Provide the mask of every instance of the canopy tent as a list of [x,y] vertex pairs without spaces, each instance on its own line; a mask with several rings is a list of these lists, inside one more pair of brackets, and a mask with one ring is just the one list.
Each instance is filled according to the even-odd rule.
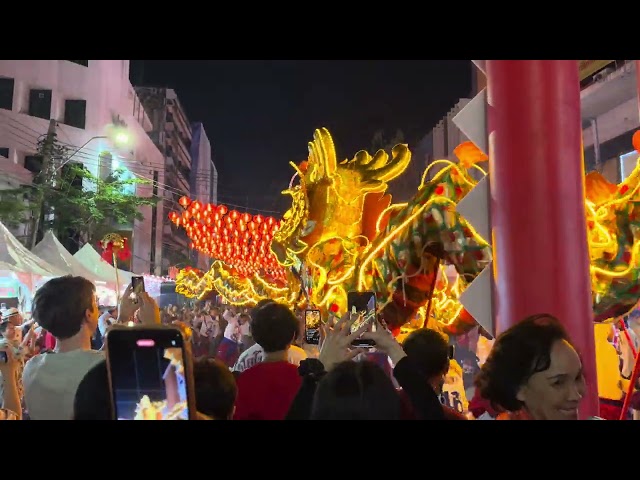
[[57,268],[73,275],[83,277],[93,282],[100,281],[109,283],[111,278],[104,278],[87,268],[76,258],[68,252],[55,236],[52,231],[47,231],[43,239],[32,249],[34,253]]
[[22,245],[0,221],[0,269],[14,272],[18,272],[38,275],[44,277],[55,277],[65,275],[66,273],[37,256]]
[[[77,260],[87,269],[95,275],[110,283],[115,283],[116,279],[116,269],[102,258],[100,254],[89,244],[85,244],[73,257]],[[134,275],[130,272],[119,269],[117,269],[118,280],[121,288],[126,286],[131,283],[131,277]]]

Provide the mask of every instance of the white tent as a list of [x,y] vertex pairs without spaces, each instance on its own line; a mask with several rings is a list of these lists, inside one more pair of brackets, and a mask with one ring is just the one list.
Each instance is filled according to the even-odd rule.
[[[109,283],[115,283],[116,279],[116,269],[102,258],[100,254],[89,244],[85,244],[78,252],[74,254],[74,258],[80,262],[83,266],[95,275],[103,279]],[[132,273],[124,270],[118,269],[118,279],[120,287],[126,287],[131,281]]]
[[73,257],[54,235],[52,231],[48,231],[42,240],[31,251],[49,263],[57,268],[75,276],[81,276],[93,282],[97,281],[110,282],[110,278],[104,278],[86,268],[79,260]]
[[0,221],[0,269],[5,270],[34,274],[44,277],[55,277],[64,275],[67,273],[59,269],[40,258],[23,246]]

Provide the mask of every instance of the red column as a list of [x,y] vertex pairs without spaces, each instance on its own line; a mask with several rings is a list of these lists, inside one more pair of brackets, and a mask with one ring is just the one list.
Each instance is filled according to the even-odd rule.
[[588,389],[581,411],[581,416],[598,415],[598,405],[591,291],[584,199],[584,174],[578,67],[576,61],[540,60],[487,60],[491,206],[495,275],[494,305],[498,334],[531,314],[548,313],[560,318],[583,359]]

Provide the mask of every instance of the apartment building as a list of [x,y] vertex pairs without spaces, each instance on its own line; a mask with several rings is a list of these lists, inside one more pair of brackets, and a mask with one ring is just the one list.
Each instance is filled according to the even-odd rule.
[[[217,201],[217,171],[212,160],[210,143],[202,124],[198,123],[191,124],[185,111],[175,91],[169,88],[143,87],[134,88],[151,119],[152,127],[150,137],[164,156],[165,180],[161,190],[165,212],[181,210],[178,202],[183,195],[214,203]],[[190,243],[184,231],[174,226],[165,214],[162,225],[162,241],[164,262],[162,268],[163,274],[167,274],[170,266],[183,267],[197,259],[191,257],[196,254],[189,248]],[[204,257],[196,260],[205,267],[207,261]]]

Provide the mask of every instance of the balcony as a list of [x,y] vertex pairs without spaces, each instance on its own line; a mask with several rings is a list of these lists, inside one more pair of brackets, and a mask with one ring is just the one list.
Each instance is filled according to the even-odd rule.
[[637,94],[636,73],[635,62],[631,61],[626,63],[616,70],[601,80],[585,88],[581,93],[581,99],[582,119],[586,128],[590,119],[596,118],[608,112],[632,99],[636,98]]
[[175,165],[171,164],[165,166],[165,176],[166,182],[171,188],[180,190],[183,194],[188,196],[190,193],[190,186],[189,179],[184,178],[184,175],[177,169]]
[[137,94],[134,88],[131,85],[128,90],[127,97],[127,101],[129,105],[128,109],[131,111],[132,115],[141,126],[143,127],[144,131],[148,133],[153,131],[153,125],[142,104],[140,99]]

